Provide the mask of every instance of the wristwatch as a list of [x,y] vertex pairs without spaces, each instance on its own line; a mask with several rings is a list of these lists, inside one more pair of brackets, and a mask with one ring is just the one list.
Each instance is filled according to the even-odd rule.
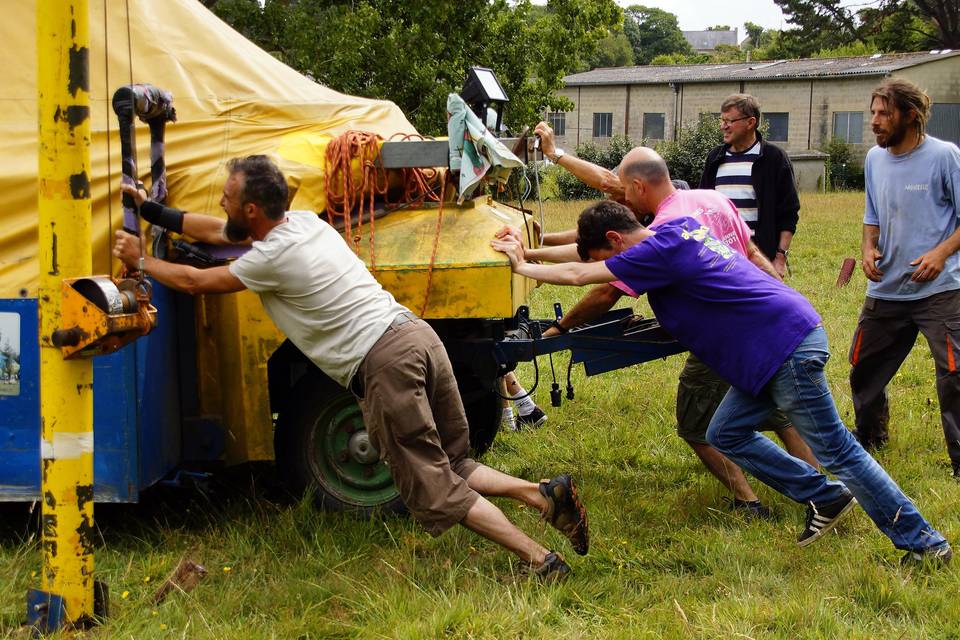
[[778,247],[776,251],[777,254],[782,254],[786,259],[788,256],[789,250]]
[[552,156],[548,156],[552,163],[558,164],[559,159],[565,155],[565,151],[561,148],[555,148],[554,154]]

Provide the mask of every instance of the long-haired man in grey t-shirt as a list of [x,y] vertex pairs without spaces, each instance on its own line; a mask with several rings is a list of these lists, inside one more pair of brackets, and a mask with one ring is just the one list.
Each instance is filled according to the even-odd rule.
[[893,78],[883,81],[871,94],[871,126],[878,145],[867,153],[865,164],[866,196],[862,245],[862,268],[870,283],[849,354],[852,395],[856,416],[856,436],[867,449],[887,443],[889,411],[886,387],[914,345],[919,331],[926,337],[934,359],[942,423],[954,477],[960,478],[960,254],[960,210],[960,150],[952,143],[942,141],[924,133],[931,99],[909,81]]

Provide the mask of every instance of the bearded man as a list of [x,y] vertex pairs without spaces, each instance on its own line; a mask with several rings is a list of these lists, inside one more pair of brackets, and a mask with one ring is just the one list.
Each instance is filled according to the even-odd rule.
[[850,380],[856,417],[856,436],[867,450],[887,443],[889,414],[886,387],[914,345],[919,331],[927,339],[935,364],[942,424],[954,477],[960,478],[960,263],[960,219],[957,212],[960,195],[960,151],[956,145],[932,137],[924,132],[930,109],[930,99],[921,89],[906,80],[891,78],[883,81],[871,95],[871,126],[877,142],[865,159],[866,200],[862,244],[862,268],[870,283],[849,354],[851,366]]

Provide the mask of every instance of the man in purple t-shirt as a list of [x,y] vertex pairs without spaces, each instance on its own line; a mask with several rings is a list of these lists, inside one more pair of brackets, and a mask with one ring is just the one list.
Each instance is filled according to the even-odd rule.
[[[662,326],[732,385],[710,423],[706,437],[711,444],[763,482],[797,502],[808,505],[805,526],[797,541],[802,547],[818,539],[858,502],[896,547],[908,551],[902,561],[948,563],[952,555],[948,541],[928,523],[880,465],[863,450],[841,421],[823,371],[830,354],[819,315],[801,294],[761,272],[740,254],[710,234],[707,227],[692,217],[679,218],[650,231],[638,223],[629,209],[615,202],[603,201],[584,210],[578,222],[577,249],[584,262],[548,265],[526,264],[521,244],[512,239],[493,241],[493,247],[508,254],[515,272],[547,283],[577,285],[621,280],[635,290],[647,294],[650,305]],[[786,453],[754,429],[777,407],[783,409],[823,466],[841,481],[832,481],[812,466]]]
[[[637,147],[628,152],[621,163],[617,180],[619,201],[625,202],[640,221],[653,216],[650,229],[680,217],[692,216],[709,228],[710,233],[743,255],[773,278],[781,279],[774,267],[750,238],[750,230],[729,198],[714,190],[678,190],[673,186],[667,164],[656,151],[645,147]],[[729,387],[729,383],[698,359],[695,354],[690,354],[679,376],[676,401],[676,433],[694,452],[709,472],[732,492],[731,509],[752,517],[770,517],[769,508],[760,502],[742,470],[707,442],[706,433],[710,421]],[[599,317],[611,308],[623,295],[638,296],[628,285],[618,281],[596,286],[544,335],[550,336]],[[790,454],[816,466],[818,462],[782,412],[776,410],[764,424],[764,429],[775,431]],[[560,246],[526,250],[525,259],[564,262],[578,259],[575,243],[566,247]],[[571,160],[564,166],[580,177],[589,177],[591,173],[581,168],[593,166],[581,160]],[[574,243],[577,235],[575,228],[566,234],[569,242]],[[544,138],[545,149],[549,140]]]

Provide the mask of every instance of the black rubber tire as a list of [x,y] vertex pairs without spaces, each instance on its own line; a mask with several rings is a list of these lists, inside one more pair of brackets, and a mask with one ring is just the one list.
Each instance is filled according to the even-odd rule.
[[358,449],[366,454],[365,431],[356,401],[352,394],[330,380],[318,375],[308,375],[297,384],[291,395],[291,406],[280,413],[274,439],[277,469],[287,488],[297,496],[311,491],[318,506],[326,510],[356,513],[367,517],[377,514],[394,514],[407,512],[384,462],[359,461],[349,452]]
[[489,450],[496,438],[499,431],[502,412],[501,400],[492,390],[493,382],[486,383],[465,367],[459,367],[455,365],[455,373],[461,398],[469,425],[469,437],[473,458],[479,458]]

